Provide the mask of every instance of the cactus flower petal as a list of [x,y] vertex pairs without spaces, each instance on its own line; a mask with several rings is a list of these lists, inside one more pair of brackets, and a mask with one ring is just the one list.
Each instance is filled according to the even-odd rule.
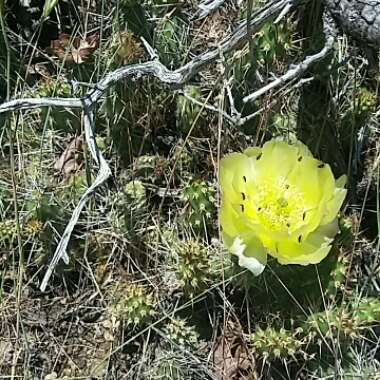
[[[267,255],[264,247],[261,243],[257,238],[252,238],[246,242],[238,236],[234,239],[230,245],[230,250],[232,254],[238,256],[240,266],[246,268],[252,272],[256,276],[261,274],[265,268],[266,263],[267,259]],[[225,235],[223,240],[231,242]]]
[[247,268],[257,275],[263,271],[268,254],[276,258],[282,264],[297,264],[304,265],[318,263],[326,257],[330,250],[333,239],[337,232],[337,215],[346,195],[344,187],[346,180],[345,175],[335,181],[331,168],[313,157],[308,148],[299,141],[289,144],[281,140],[275,139],[268,142],[261,148],[255,147],[249,148],[242,153],[232,153],[223,158],[220,165],[220,184],[222,192],[222,202],[218,218],[223,231],[223,241],[231,253],[238,256],[240,265]]

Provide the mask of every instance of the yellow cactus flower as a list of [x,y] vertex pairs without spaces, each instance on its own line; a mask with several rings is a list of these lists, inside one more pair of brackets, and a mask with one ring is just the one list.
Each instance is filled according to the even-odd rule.
[[222,194],[222,202],[219,214],[223,240],[231,253],[239,257],[239,265],[247,268],[257,276],[265,269],[268,254],[276,258],[280,264],[296,264],[305,265],[318,263],[326,257],[330,250],[332,241],[338,230],[337,215],[346,195],[345,184],[347,176],[342,176],[336,182],[329,165],[322,163],[313,157],[308,148],[298,141],[293,144],[277,139],[273,139],[260,148],[255,147],[247,149],[242,153],[231,153],[220,161],[220,183]]

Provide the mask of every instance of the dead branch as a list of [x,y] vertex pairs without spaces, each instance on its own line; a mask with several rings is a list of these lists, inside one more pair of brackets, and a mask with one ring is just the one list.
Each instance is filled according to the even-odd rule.
[[333,23],[331,17],[326,14],[324,16],[324,32],[326,41],[324,46],[321,51],[313,55],[306,57],[302,62],[297,65],[292,66],[287,72],[253,93],[243,98],[243,103],[252,102],[256,100],[263,95],[269,91],[281,86],[282,87],[287,84],[302,76],[313,64],[325,58],[331,50],[333,46],[335,39],[335,31],[333,27]]
[[216,11],[225,1],[226,0],[203,0],[198,6],[199,10],[195,14],[193,18],[194,19],[201,19],[206,17],[210,14]]

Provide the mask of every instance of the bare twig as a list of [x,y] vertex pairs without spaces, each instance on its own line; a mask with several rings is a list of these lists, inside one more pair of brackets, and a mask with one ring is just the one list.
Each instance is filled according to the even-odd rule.
[[204,108],[205,109],[209,110],[215,113],[219,113],[221,112],[224,119],[225,119],[232,124],[236,124],[236,120],[237,121],[234,117],[223,111],[222,112],[217,108],[209,104],[206,104],[194,98],[190,95],[183,91],[179,91],[179,94],[194,104]]
[[83,104],[80,98],[26,98],[24,99],[17,99],[6,102],[0,105],[0,114],[20,110],[28,110],[45,107],[53,107],[76,108],[82,108]]
[[192,19],[201,19],[206,17],[210,14],[216,11],[220,6],[224,4],[225,0],[203,0],[198,6],[199,10],[195,14]]
[[92,105],[85,108],[84,113],[84,125],[86,141],[88,147],[94,160],[99,166],[99,171],[95,180],[82,196],[79,202],[73,212],[70,220],[65,230],[57,247],[54,255],[48,267],[40,287],[41,291],[45,291],[49,280],[56,266],[61,258],[67,265],[69,262],[69,258],[66,251],[72,232],[79,218],[80,214],[88,199],[94,191],[110,177],[111,171],[101,152],[97,148],[93,131],[94,131],[94,107]]
[[326,57],[331,50],[333,46],[335,39],[335,32],[332,26],[331,18],[325,14],[324,19],[324,32],[326,40],[325,45],[322,50],[315,54],[307,57],[300,63],[291,67],[285,74],[266,85],[253,93],[243,98],[244,103],[251,102],[256,100],[264,94],[269,91],[275,88],[286,85],[288,83],[300,77],[315,63],[321,60]]
[[280,22],[286,15],[291,9],[292,8],[292,4],[287,4],[276,19],[274,20],[274,24],[276,24],[280,23]]
[[[107,89],[119,81],[128,77],[140,77],[150,75],[156,77],[164,83],[175,85],[182,85],[186,83],[203,69],[207,65],[215,61],[222,54],[227,53],[240,47],[247,39],[247,22],[245,21],[239,25],[237,29],[230,36],[223,40],[217,48],[205,52],[195,57],[185,65],[176,70],[172,71],[168,69],[160,62],[156,60],[150,61],[144,63],[124,66],[108,74],[97,84],[82,98],[32,98],[18,99],[7,102],[0,105],[0,114],[7,112],[19,110],[25,110],[52,106],[72,108],[83,108],[83,104],[89,105],[98,101]],[[286,6],[296,3],[296,0],[272,0],[253,15],[249,21],[250,32],[254,33],[258,31],[264,23],[278,16]]]

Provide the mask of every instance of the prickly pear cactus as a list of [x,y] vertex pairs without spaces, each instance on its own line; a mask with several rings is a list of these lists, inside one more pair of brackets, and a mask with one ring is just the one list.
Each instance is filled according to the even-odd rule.
[[308,331],[311,337],[316,338],[319,342],[326,341],[323,339],[335,339],[338,335],[347,339],[354,340],[361,338],[364,330],[371,325],[380,320],[380,301],[373,298],[364,298],[356,303],[353,300],[345,305],[332,307],[322,312],[311,314],[307,320],[305,326],[305,331]]
[[187,39],[188,36],[186,23],[179,17],[174,16],[169,18],[165,17],[158,23],[155,35],[156,40],[155,42],[157,49],[160,53],[161,62],[170,67],[174,67],[180,63],[183,55],[185,52],[188,44]]
[[192,370],[191,366],[189,364],[188,358],[185,359],[182,355],[179,354],[179,351],[163,350],[158,352],[155,361],[149,365],[149,367],[146,372],[146,379],[153,380],[178,380],[191,379],[198,380],[205,379],[205,377],[197,377],[197,371]]
[[275,61],[280,59],[292,49],[292,37],[293,29],[291,20],[289,19],[284,23],[276,25],[272,23],[266,24],[260,31],[256,33],[254,41],[254,47],[258,54],[258,60],[261,65],[272,65]]
[[142,47],[138,41],[131,32],[127,31],[123,31],[121,32],[115,32],[112,36],[111,44],[110,49],[110,56],[109,60],[111,65],[119,66],[123,64],[129,64],[133,62],[144,54]]
[[23,235],[27,238],[36,238],[41,233],[43,228],[43,224],[40,220],[33,218],[34,219],[30,219],[24,224],[23,229]]
[[256,353],[262,357],[269,360],[285,360],[294,359],[301,354],[304,354],[303,347],[306,344],[302,336],[303,330],[299,328],[293,331],[289,331],[282,328],[277,330],[277,329],[268,326],[265,330],[258,327],[254,333],[250,337],[251,343]]
[[16,225],[14,220],[8,220],[0,222],[0,242],[4,243],[16,237],[17,231]]
[[353,314],[360,320],[362,324],[370,324],[375,323],[380,321],[380,301],[378,298],[368,297],[361,300],[357,306],[354,306]]
[[210,260],[208,256],[208,250],[199,242],[195,240],[188,240],[179,244],[176,249],[177,259],[177,264],[175,265],[176,271],[176,276],[179,283],[184,292],[191,296],[198,292],[203,290],[212,277]]
[[181,95],[177,97],[176,113],[176,117],[179,128],[184,132],[182,133],[188,133],[195,123],[200,120],[201,105],[204,101],[204,100],[198,87],[189,85],[185,87],[184,91],[186,95],[187,95],[196,101],[200,103],[200,104],[197,104],[192,101],[184,96]]
[[116,288],[112,296],[112,305],[110,311],[111,316],[117,320],[125,322],[127,326],[131,326],[134,328],[140,327],[149,322],[155,313],[154,306],[155,308],[153,294],[148,292],[142,285],[136,284],[129,284],[123,283]]
[[132,237],[137,235],[145,220],[144,215],[146,212],[146,190],[144,184],[138,180],[128,182],[123,188],[122,191],[117,194],[115,203],[113,208],[108,215],[108,219],[115,232],[127,234],[127,236]]
[[350,284],[347,280],[349,271],[350,264],[350,260],[345,250],[341,248],[336,250],[336,262],[332,267],[328,278],[326,278],[326,285],[324,293],[329,299],[333,301],[337,298],[338,294],[348,291]]
[[57,79],[49,78],[41,81],[38,87],[33,91],[35,91],[34,95],[42,97],[54,97],[52,96],[61,97],[67,97],[71,95],[71,88],[69,84],[63,79]]
[[357,114],[361,116],[366,115],[372,111],[374,111],[376,103],[376,94],[373,92],[365,88],[361,88],[356,95],[355,104]]
[[204,181],[198,181],[190,181],[185,187],[183,191],[184,199],[188,203],[190,210],[189,220],[191,225],[194,229],[198,230],[207,224],[207,222],[211,220],[212,216],[215,216],[216,206],[215,191],[211,184]]
[[234,70],[235,80],[240,83],[244,83],[248,79],[252,79],[255,83],[257,78],[255,71],[259,68],[266,68],[271,67],[288,56],[295,47],[293,39],[294,27],[290,19],[282,24],[278,24],[268,23],[264,25],[262,29],[255,34],[251,42],[250,49],[255,54],[245,54],[240,56],[237,60],[234,66]]
[[310,338],[320,344],[328,339],[331,340],[341,334],[341,338],[351,339],[355,339],[359,336],[360,322],[357,317],[356,317],[347,311],[345,311],[340,308],[333,308],[324,312],[312,314],[308,319],[307,324],[307,328]]
[[174,318],[165,326],[164,330],[167,338],[169,342],[172,342],[177,345],[183,348],[190,348],[198,346],[198,341],[199,335],[192,326],[188,325],[187,321],[183,319],[179,318]]

